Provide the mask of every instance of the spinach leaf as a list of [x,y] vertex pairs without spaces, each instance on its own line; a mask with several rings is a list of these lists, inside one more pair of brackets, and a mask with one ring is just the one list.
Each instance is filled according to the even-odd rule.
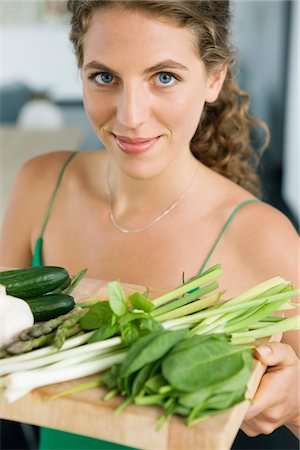
[[228,378],[236,373],[242,368],[244,363],[242,354],[245,349],[244,347],[237,347],[225,341],[215,337],[204,340],[199,339],[199,345],[196,345],[196,339],[193,340],[194,345],[184,351],[174,351],[167,355],[162,364],[162,373],[167,380],[172,386],[180,391],[187,392],[191,392],[201,388]]
[[192,409],[188,417],[188,425],[192,425],[196,424],[199,420],[203,420],[215,414],[228,409],[238,403],[244,400],[245,390],[239,390],[230,392],[218,393],[209,398],[208,400]]
[[[137,357],[138,357],[144,348],[153,340],[159,335],[166,332],[163,330],[159,331],[157,331],[146,335],[141,337],[130,347],[122,364],[121,372],[120,376],[125,377],[129,374],[129,370]],[[146,361],[146,363],[144,365],[148,363]]]
[[119,386],[120,372],[121,364],[114,364],[112,367],[101,374],[101,380],[104,384],[104,385],[110,389],[113,389]]
[[213,383],[192,392],[186,394],[180,395],[179,402],[182,406],[192,408],[203,402],[215,393],[227,393],[227,394],[231,391],[235,391],[241,388],[245,390],[248,382],[251,375],[251,370],[253,358],[252,357],[250,351],[245,351],[242,355],[244,363],[240,371],[232,376],[217,383]]
[[238,389],[238,388],[232,391],[216,393],[216,394],[212,396],[204,402],[203,409],[207,410],[211,410],[220,411],[225,410],[229,408],[235,404],[244,400],[245,391],[247,386],[245,386]]
[[165,386],[167,382],[166,381],[164,377],[163,377],[161,373],[157,374],[148,379],[145,385],[148,391],[149,391],[152,393],[158,393],[160,388],[163,386]]
[[187,336],[187,338],[183,340],[174,346],[170,354],[178,353],[179,352],[189,350],[193,347],[197,347],[200,345],[205,345],[205,342],[208,340],[212,342],[217,340],[217,342],[222,341],[229,342],[229,338],[224,334],[220,334],[216,335],[217,334],[213,335],[199,335]]
[[138,370],[145,365],[158,359],[165,355],[173,346],[187,335],[188,331],[187,328],[175,331],[156,331],[139,339],[129,350],[122,364],[121,372],[121,376],[125,377]]
[[121,316],[125,314],[127,312],[128,308],[124,291],[119,281],[113,281],[108,284],[109,302],[109,304],[111,309],[117,316]]
[[153,368],[153,362],[152,364],[148,364],[145,366],[139,371],[137,373],[135,377],[132,385],[131,394],[133,396],[139,395],[146,383]]

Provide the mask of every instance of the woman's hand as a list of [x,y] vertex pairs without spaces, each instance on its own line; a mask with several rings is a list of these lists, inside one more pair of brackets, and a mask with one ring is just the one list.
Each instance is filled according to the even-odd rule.
[[250,407],[241,428],[247,435],[252,437],[261,434],[270,434],[273,430],[285,424],[293,433],[299,437],[300,423],[299,385],[300,377],[300,361],[291,346],[281,343],[270,343],[267,345],[261,346],[256,349],[254,356],[264,364],[268,366],[267,370],[262,379],[254,398],[254,402]]

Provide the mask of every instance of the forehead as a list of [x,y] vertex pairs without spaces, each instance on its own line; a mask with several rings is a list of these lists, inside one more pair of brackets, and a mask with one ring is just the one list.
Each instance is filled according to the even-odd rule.
[[132,60],[136,58],[151,58],[157,62],[157,59],[166,59],[172,57],[178,57],[184,60],[192,58],[199,60],[199,56],[197,52],[195,35],[192,30],[186,27],[181,27],[173,21],[168,18],[159,18],[153,17],[142,11],[132,11],[120,8],[114,8],[96,11],[92,18],[91,23],[84,39],[84,64],[90,60],[98,58],[102,60],[108,58],[112,61],[116,58],[118,62],[122,56]]

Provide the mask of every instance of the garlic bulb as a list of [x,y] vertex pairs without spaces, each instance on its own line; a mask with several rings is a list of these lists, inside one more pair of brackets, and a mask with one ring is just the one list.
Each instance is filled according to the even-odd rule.
[[0,347],[6,346],[11,342],[25,329],[32,326],[34,322],[34,318],[30,308],[28,304],[24,300],[14,297],[7,295],[5,286],[0,285]]

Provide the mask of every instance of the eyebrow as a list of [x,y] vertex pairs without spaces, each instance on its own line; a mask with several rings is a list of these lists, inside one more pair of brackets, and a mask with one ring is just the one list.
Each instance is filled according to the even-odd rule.
[[[188,68],[180,63],[171,59],[166,59],[153,66],[146,69],[145,69],[144,73],[147,74],[168,69],[176,69],[188,71]],[[118,74],[113,70],[107,66],[101,63],[94,60],[90,62],[84,67],[84,71],[91,69],[95,69],[103,71],[111,72]]]
[[146,74],[149,73],[163,70],[168,69],[176,69],[188,71],[188,68],[180,63],[171,59],[167,59],[163,61],[162,61],[155,65],[149,68],[148,68],[144,71]]

